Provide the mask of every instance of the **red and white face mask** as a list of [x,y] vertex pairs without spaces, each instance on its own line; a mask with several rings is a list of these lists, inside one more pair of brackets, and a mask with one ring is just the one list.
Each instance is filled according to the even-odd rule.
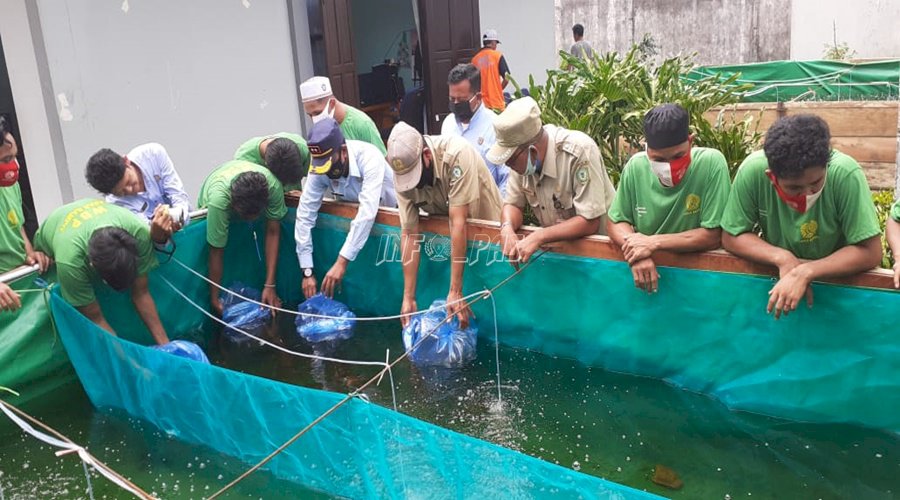
[[0,163],[0,187],[9,187],[14,185],[18,181],[19,175],[19,166],[17,160],[13,159],[12,161],[5,163]]
[[649,160],[651,169],[658,178],[663,186],[668,187],[672,187],[676,186],[682,181],[691,162],[691,149],[685,155],[677,159],[670,162],[661,162]]
[[[806,195],[802,194],[794,195],[789,195],[785,193],[778,183],[775,175],[770,171],[766,173],[774,187],[779,197],[792,209],[800,213],[804,213],[811,209],[818,199],[824,190],[825,184],[824,180],[822,186],[816,193]],[[827,181],[827,176],[825,180]]]

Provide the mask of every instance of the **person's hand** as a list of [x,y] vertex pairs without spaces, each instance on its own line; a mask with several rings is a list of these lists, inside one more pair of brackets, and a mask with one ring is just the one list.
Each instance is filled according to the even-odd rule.
[[281,299],[277,295],[276,290],[274,286],[264,286],[264,288],[261,297],[261,302],[271,307],[272,317],[276,316],[276,310],[273,308],[279,308],[283,305]]
[[21,308],[21,301],[20,296],[5,283],[0,283],[0,310],[9,311],[13,311]]
[[168,211],[168,205],[161,204],[156,207],[151,222],[151,239],[158,244],[164,244],[174,232],[174,222]]
[[459,325],[462,330],[468,328],[470,315],[472,315],[471,311],[467,302],[463,300],[463,297],[460,291],[450,291],[446,299],[447,305],[446,307],[448,316],[455,315],[459,321]]
[[339,257],[332,267],[330,269],[323,280],[322,287],[322,292],[326,297],[333,298],[335,289],[340,287],[343,278],[346,272],[347,261]]
[[649,258],[645,258],[634,263],[631,267],[635,286],[649,293],[654,293],[658,291],[658,287],[659,275],[657,269],[653,260]]
[[625,241],[622,248],[625,260],[631,265],[637,262],[645,259],[649,259],[658,248],[654,238],[635,232],[624,236]]
[[33,251],[26,256],[26,264],[31,265],[37,264],[39,267],[39,272],[42,274],[46,272],[49,267],[53,262],[51,258],[42,252],[38,251]]
[[790,254],[778,265],[779,273],[779,278],[782,279],[786,277],[793,269],[801,265],[801,261],[791,254]]
[[401,309],[401,325],[405,328],[409,323],[411,318],[410,314],[414,313],[418,310],[416,301],[414,297],[408,297],[404,296]]
[[802,298],[806,297],[808,308],[813,306],[813,292],[810,286],[811,276],[805,264],[799,264],[783,275],[769,293],[769,300],[767,306],[767,314],[774,313],[776,320],[783,315],[787,316],[790,312],[794,311]]
[[223,315],[223,306],[221,300],[217,297],[210,299],[210,305],[213,313],[220,317],[224,316]]
[[516,271],[519,269],[519,256],[517,246],[519,239],[519,237],[511,227],[507,225],[502,228],[500,233],[502,246],[502,253],[505,259],[509,261]]
[[541,238],[541,229],[537,229],[522,240],[517,242],[517,246],[516,250],[519,258],[522,263],[527,263],[531,257],[540,247],[542,243]]
[[893,277],[895,289],[900,289],[900,262],[896,262],[893,267],[894,277]]
[[309,277],[304,277],[301,283],[303,293],[305,298],[308,299],[315,295],[317,292],[317,281],[314,275]]

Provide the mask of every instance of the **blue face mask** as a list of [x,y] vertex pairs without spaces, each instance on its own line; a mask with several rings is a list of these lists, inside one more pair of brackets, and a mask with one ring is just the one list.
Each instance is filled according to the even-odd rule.
[[527,158],[526,168],[523,174],[524,176],[534,175],[539,169],[542,163],[538,160],[532,162],[532,149],[534,149],[534,156],[537,157],[537,150],[532,146],[528,149]]

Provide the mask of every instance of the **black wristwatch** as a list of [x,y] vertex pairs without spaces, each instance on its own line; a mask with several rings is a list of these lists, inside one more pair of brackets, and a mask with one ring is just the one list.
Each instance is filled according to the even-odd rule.
[[307,278],[313,277],[313,269],[311,268],[303,268],[302,271],[304,279]]

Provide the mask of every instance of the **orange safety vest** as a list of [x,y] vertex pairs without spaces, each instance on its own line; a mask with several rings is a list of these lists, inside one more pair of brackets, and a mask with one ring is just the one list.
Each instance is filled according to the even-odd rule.
[[500,51],[485,47],[474,56],[471,63],[479,68],[481,77],[481,90],[484,103],[488,108],[500,111],[505,110],[505,102],[501,85],[502,76],[499,73],[499,65],[502,55]]

